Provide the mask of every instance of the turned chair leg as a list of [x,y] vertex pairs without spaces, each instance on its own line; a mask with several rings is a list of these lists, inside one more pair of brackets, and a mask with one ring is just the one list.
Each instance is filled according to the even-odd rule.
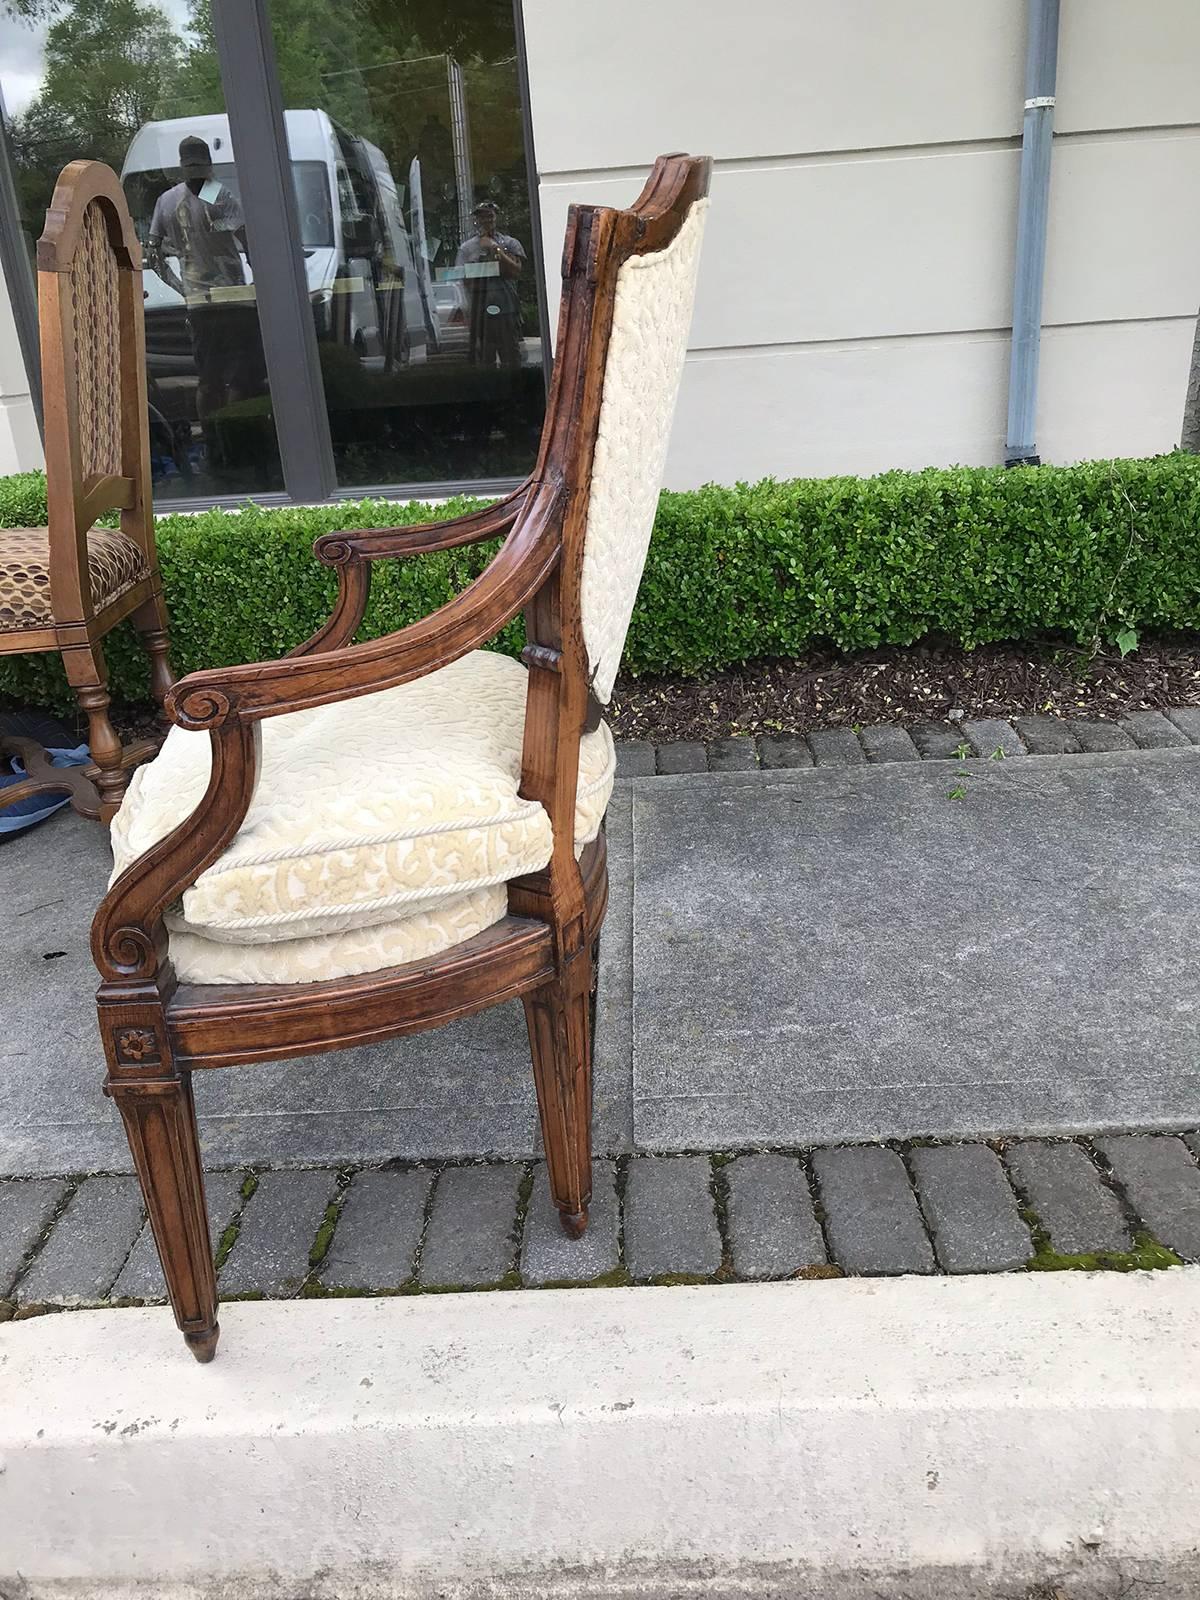
[[581,1237],[587,1226],[591,1187],[591,1143],[592,1083],[590,995],[593,962],[591,949],[586,947],[570,960],[557,980],[523,997],[529,1037],[551,1196],[565,1231],[573,1238]]
[[100,645],[83,645],[62,651],[68,680],[88,721],[88,743],[92,760],[99,771],[96,783],[100,804],[100,819],[107,823],[119,808],[129,777],[123,766],[123,747],[109,717],[110,696],[108,692],[106,664]]
[[153,1230],[175,1320],[195,1358],[202,1363],[213,1360],[219,1336],[216,1281],[208,1224],[202,1167],[190,1072],[173,1077],[142,1080],[110,1078],[106,1088],[120,1110]]
[[170,665],[166,610],[162,592],[156,592],[132,613],[131,619],[150,657],[152,693],[161,707],[167,693],[176,681]]

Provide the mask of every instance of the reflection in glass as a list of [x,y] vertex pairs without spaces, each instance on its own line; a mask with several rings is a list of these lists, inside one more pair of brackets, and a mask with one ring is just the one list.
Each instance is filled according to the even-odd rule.
[[[67,162],[84,156],[104,160],[120,173],[143,247],[148,405],[155,498],[202,497],[282,488],[282,478],[259,329],[255,291],[219,74],[211,40],[197,22],[207,19],[207,0],[167,0],[163,7],[136,0],[69,0],[56,6],[33,7],[30,24],[0,16],[0,70],[23,227],[31,256],[58,173]],[[316,217],[325,203],[326,235],[329,230],[327,195],[318,172],[315,181]]]
[[[535,459],[544,406],[541,336],[512,6],[500,0],[269,0],[301,246],[339,483],[347,487],[521,476]],[[30,257],[56,177],[65,162],[84,155],[105,160],[120,173],[145,252],[147,383],[156,497],[238,494],[283,487],[258,315],[254,271],[215,44],[210,0],[0,0],[0,77]]]
[[272,15],[293,173],[321,165],[331,199],[333,242],[324,250],[305,240],[306,264],[339,483],[344,486],[521,476],[534,461],[544,407],[542,351],[513,20],[508,0],[461,0],[449,7],[423,0],[322,0],[320,29],[302,26],[316,0],[273,0]]

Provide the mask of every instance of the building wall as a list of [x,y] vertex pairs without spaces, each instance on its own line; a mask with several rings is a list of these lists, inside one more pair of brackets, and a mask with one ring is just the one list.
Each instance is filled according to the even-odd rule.
[[[1024,0],[738,0],[524,0],[534,134],[552,305],[569,201],[630,202],[656,152],[683,148],[714,155],[713,201],[689,356],[668,469],[668,484],[1003,461],[1025,42]],[[1038,442],[1045,461],[1161,452],[1177,443],[1200,280],[1200,5],[1191,0],[1063,0],[1044,315]]]
[[4,280],[0,273],[0,476],[41,466],[43,460],[39,433],[20,347]]

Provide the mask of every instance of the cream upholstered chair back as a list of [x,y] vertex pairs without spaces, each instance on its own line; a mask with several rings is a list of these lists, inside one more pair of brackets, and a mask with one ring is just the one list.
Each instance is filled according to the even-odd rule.
[[602,705],[610,700],[649,546],[690,329],[701,244],[709,201],[705,195],[692,202],[676,235],[660,250],[629,256],[617,270],[613,312],[592,468],[582,567],[580,604],[592,693]]

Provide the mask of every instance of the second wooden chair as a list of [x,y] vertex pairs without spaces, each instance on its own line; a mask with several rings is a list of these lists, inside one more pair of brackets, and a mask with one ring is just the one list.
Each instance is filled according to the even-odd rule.
[[[101,162],[76,161],[65,168],[58,180],[37,250],[48,526],[0,529],[0,654],[58,651],[88,725],[91,768],[52,768],[32,740],[3,740],[3,753],[20,755],[28,774],[26,781],[0,790],[0,804],[7,805],[32,794],[70,789],[75,810],[108,822],[121,802],[131,767],[155,753],[152,740],[123,747],[112,725],[103,639],[125,617],[136,627],[150,655],[152,691],[160,704],[173,682],[168,656],[167,620],[156,556],[150,481],[140,247],[117,175]],[[120,531],[96,527],[98,517],[119,508]]]

